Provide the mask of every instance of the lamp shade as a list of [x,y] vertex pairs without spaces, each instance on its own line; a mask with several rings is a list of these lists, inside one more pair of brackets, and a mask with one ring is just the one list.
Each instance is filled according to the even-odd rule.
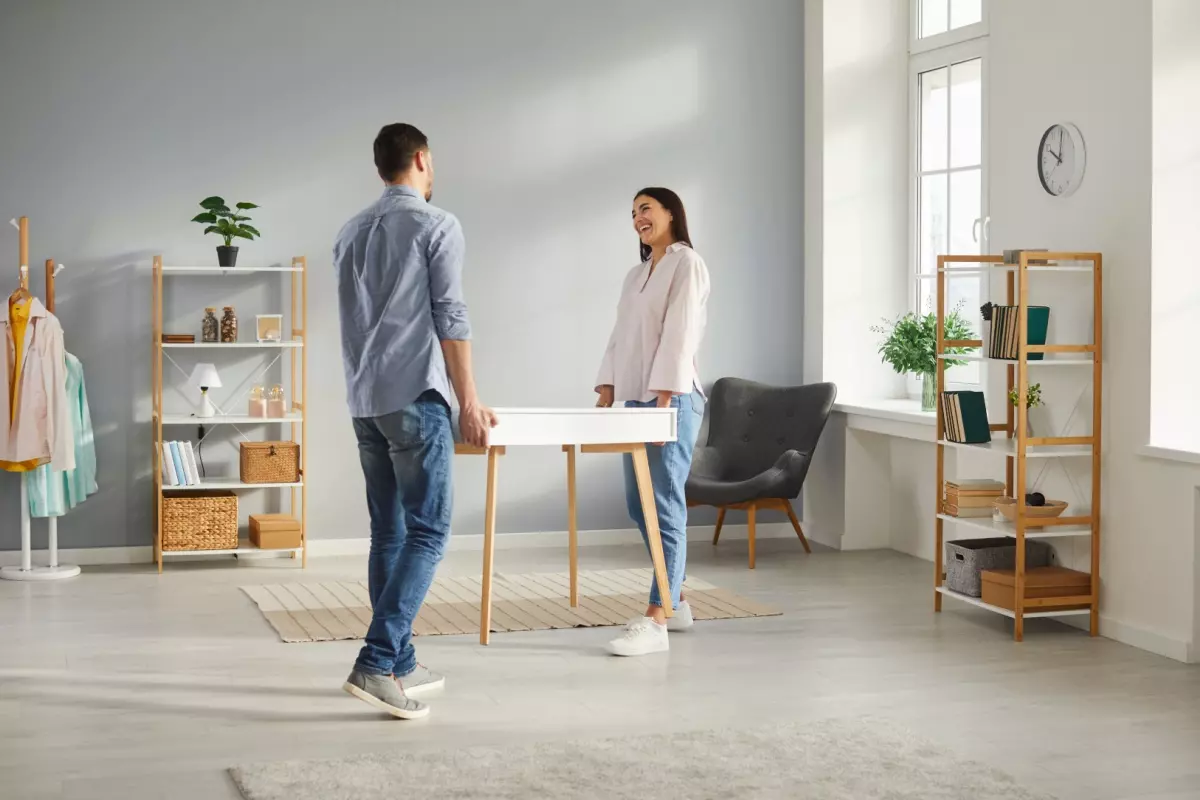
[[204,388],[217,388],[223,386],[214,364],[210,363],[197,363],[191,374],[189,381],[193,386]]

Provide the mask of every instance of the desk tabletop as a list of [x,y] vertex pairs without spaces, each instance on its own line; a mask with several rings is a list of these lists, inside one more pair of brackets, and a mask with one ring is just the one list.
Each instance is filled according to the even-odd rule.
[[598,444],[616,444],[675,441],[677,437],[676,410],[672,408],[494,408],[498,421],[489,438],[491,444],[497,446],[544,446]]

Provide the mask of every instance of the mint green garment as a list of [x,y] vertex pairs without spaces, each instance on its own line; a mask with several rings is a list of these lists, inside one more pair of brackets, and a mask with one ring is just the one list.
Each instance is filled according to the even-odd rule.
[[73,443],[76,466],[73,470],[55,472],[53,463],[44,464],[22,476],[27,488],[31,517],[55,517],[64,515],[98,490],[96,479],[97,464],[94,443],[94,435],[85,388],[82,364],[75,356],[66,353],[66,393],[73,432]]

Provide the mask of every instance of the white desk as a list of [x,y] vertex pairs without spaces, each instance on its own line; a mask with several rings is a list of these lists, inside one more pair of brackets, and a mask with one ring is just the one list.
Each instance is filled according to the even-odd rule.
[[[645,443],[675,441],[677,437],[676,413],[673,408],[546,409],[494,408],[499,423],[491,430],[488,448],[477,448],[462,444],[456,445],[456,453],[488,456],[481,604],[480,643],[487,645],[490,637],[491,584],[494,568],[494,545],[497,495],[498,461],[508,446],[559,446],[567,455],[569,551],[570,567],[570,603],[573,608],[578,605],[575,462],[577,446],[582,453],[631,453],[648,536],[655,575],[661,591],[670,593]],[[673,613],[669,607],[663,607],[668,617]]]

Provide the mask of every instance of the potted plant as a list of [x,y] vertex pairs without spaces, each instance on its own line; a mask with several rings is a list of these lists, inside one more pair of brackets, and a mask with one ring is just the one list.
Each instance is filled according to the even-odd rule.
[[201,201],[200,206],[205,210],[193,218],[193,222],[207,225],[203,234],[215,233],[224,240],[224,246],[217,246],[218,264],[223,267],[232,267],[236,265],[238,248],[232,245],[233,238],[243,238],[249,240],[262,236],[257,229],[248,224],[250,217],[241,212],[258,208],[256,204],[248,202],[238,202],[235,207],[236,211],[229,208],[220,196],[211,196]]
[[[885,321],[885,325],[872,327],[873,332],[887,336],[878,349],[883,362],[891,365],[897,373],[919,375],[922,381],[922,411],[936,410],[937,330],[937,315],[931,312],[924,315],[909,312],[892,321]],[[960,313],[962,302],[945,316],[943,338],[947,340],[965,340],[974,338],[974,332]],[[970,348],[955,347],[946,349],[948,354],[959,355],[969,352]],[[965,361],[949,359],[945,362],[947,367],[965,365]]]
[[[1032,409],[1042,405],[1041,390],[1040,383],[1034,383],[1027,387],[1025,402],[1027,409]],[[1032,420],[1032,415],[1027,412],[1026,419],[1026,435],[1031,438],[1034,436]],[[1008,394],[1009,403],[1015,407],[1018,405],[1018,389],[1014,387]]]

